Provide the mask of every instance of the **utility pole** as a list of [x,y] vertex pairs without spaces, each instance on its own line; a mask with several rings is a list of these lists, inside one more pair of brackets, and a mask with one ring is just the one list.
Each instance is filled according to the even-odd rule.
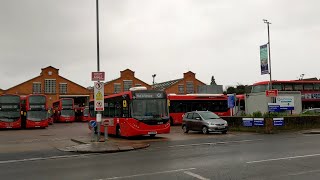
[[272,80],[271,65],[271,57],[270,53],[271,55],[270,46],[270,37],[269,24],[271,24],[268,20],[264,19],[263,18],[264,23],[268,24],[267,25],[268,37],[268,46],[269,62],[269,73],[270,77],[269,90],[273,89],[272,88]]
[[[99,42],[99,3],[98,5],[99,1],[100,0],[96,0],[96,22],[97,38],[97,72],[100,72],[100,59]],[[100,129],[102,118],[101,120],[102,116],[101,118],[101,112],[99,111],[98,110],[96,115],[97,127],[97,140],[99,143],[100,137]],[[99,80],[98,83],[100,82]]]

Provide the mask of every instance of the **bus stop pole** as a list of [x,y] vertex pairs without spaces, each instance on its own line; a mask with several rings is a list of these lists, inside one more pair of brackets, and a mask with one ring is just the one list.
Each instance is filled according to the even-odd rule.
[[[97,38],[97,71],[100,72],[100,60],[99,43],[99,3],[98,5],[99,1],[100,0],[96,0],[96,22]],[[101,117],[101,113],[102,112],[98,111],[96,116],[97,124],[97,143],[100,139],[100,133]],[[99,80],[98,82],[100,82]]]

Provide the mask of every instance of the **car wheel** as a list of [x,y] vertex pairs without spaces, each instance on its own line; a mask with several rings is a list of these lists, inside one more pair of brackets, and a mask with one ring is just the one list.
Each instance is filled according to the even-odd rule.
[[184,133],[188,133],[189,131],[186,125],[185,124],[182,128]]
[[222,134],[227,134],[227,131],[222,131]]
[[203,126],[202,129],[202,133],[204,134],[208,134],[208,128],[205,126]]

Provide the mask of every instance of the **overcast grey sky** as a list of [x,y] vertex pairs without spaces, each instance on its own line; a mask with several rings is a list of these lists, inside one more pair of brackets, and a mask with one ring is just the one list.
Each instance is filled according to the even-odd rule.
[[[267,28],[261,19],[265,18],[270,21],[272,69],[273,79],[284,80],[294,79],[303,73],[308,77],[320,77],[319,69],[320,65],[319,52],[320,28],[320,0],[314,0],[100,0],[100,30],[101,70],[106,72],[106,81],[119,77],[119,71],[129,68],[135,71],[138,78],[148,83],[152,84],[152,74],[157,74],[155,82],[161,82],[182,77],[184,72],[191,71],[195,72],[198,79],[208,84],[213,74],[217,83],[222,85],[251,84],[257,81],[268,80],[268,75],[260,75],[259,46],[267,42]],[[89,73],[96,70],[96,47],[95,0],[0,0],[0,88],[6,89],[39,75],[41,68],[51,65],[59,69],[61,75],[86,87],[92,84]]]

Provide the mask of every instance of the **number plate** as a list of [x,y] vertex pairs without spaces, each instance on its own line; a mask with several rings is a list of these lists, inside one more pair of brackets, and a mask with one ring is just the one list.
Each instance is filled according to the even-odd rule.
[[153,135],[158,133],[154,131],[153,131],[152,132],[148,132],[149,135]]
[[219,126],[216,128],[220,129],[224,129],[226,127],[222,126]]

